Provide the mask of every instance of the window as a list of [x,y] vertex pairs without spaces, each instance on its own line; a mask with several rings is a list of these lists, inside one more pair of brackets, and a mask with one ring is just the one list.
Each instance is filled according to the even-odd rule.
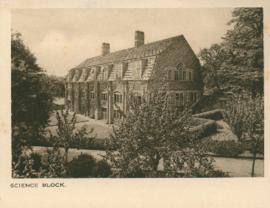
[[121,116],[121,112],[118,110],[114,110],[114,117],[115,119],[119,119],[123,116]]
[[183,70],[184,66],[182,63],[179,63],[177,66],[178,71],[179,70]]
[[174,93],[170,93],[168,97],[168,100],[170,105],[174,105],[175,103],[175,94]]
[[176,93],[175,96],[176,105],[183,105],[183,93]]
[[179,80],[179,71],[175,71],[175,80]]
[[114,93],[114,103],[122,103],[122,95],[119,93]]
[[142,97],[139,95],[135,95],[134,97],[134,101],[137,105],[141,105],[142,101]]
[[183,71],[183,79],[185,82],[186,78],[186,71]]
[[190,92],[189,95],[189,101],[192,102],[196,102],[197,100],[197,92]]
[[184,97],[183,93],[180,93],[180,105],[184,105]]
[[102,93],[101,96],[101,100],[107,101],[107,93]]
[[178,93],[175,94],[176,105],[178,105],[180,102],[180,94]]
[[90,99],[94,99],[95,97],[95,96],[94,92],[90,92]]

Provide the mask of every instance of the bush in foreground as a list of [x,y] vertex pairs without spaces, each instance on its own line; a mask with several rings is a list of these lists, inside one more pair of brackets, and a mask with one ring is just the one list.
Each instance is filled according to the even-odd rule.
[[93,156],[86,154],[82,154],[75,158],[70,162],[67,165],[67,177],[81,178],[92,177],[107,177],[111,175],[111,169],[108,163],[104,160],[96,161],[96,160]]

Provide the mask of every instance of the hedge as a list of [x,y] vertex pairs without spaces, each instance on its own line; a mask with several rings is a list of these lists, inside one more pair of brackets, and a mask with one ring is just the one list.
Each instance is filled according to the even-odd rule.
[[[105,150],[106,148],[106,144],[108,140],[108,139],[105,138],[103,139],[90,138],[92,139],[86,139],[82,141],[78,142],[74,141],[74,142],[70,144],[70,148],[84,149],[99,150]],[[50,147],[54,146],[53,142],[48,139],[43,137],[39,137],[39,138],[28,141],[28,144],[32,146],[39,146]]]
[[221,141],[213,140],[209,139],[205,141],[204,142],[204,146],[208,152],[215,154],[219,156],[230,157],[234,157],[238,156],[244,152],[245,148],[241,143],[233,140]]
[[200,125],[190,128],[189,132],[197,138],[197,139],[201,138],[206,137],[216,132],[217,130],[217,126],[215,121],[214,120],[204,119],[198,119],[205,122]]
[[223,119],[223,110],[221,109],[218,109],[214,110],[201,113],[195,114],[194,113],[193,117],[202,118],[209,119],[218,120]]

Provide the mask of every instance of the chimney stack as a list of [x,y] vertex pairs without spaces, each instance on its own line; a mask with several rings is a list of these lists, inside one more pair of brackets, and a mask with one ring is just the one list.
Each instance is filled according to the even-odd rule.
[[140,31],[136,31],[135,34],[135,47],[138,47],[144,45],[144,32]]
[[110,53],[110,44],[108,43],[102,43],[102,56],[104,56]]

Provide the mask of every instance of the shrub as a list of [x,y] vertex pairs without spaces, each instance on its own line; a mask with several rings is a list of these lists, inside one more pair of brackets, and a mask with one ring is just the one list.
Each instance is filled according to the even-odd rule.
[[206,142],[206,149],[210,152],[211,152],[220,156],[229,157],[235,157],[244,152],[244,148],[242,144],[238,142],[232,140],[226,141],[216,141],[210,140]]
[[201,113],[195,114],[193,115],[194,117],[203,118],[217,120],[223,119],[223,110],[219,109],[217,109],[215,110],[209,111]]
[[30,157],[33,161],[33,163],[32,168],[37,171],[39,171],[42,166],[42,156],[38,153],[31,153]]
[[112,173],[110,165],[104,160],[101,160],[96,163],[96,168],[95,173],[96,177],[109,177]]
[[[107,140],[109,139],[91,138],[84,138],[79,141],[81,142],[74,141],[70,143],[70,148],[84,149],[99,150],[105,150],[106,148]],[[27,143],[31,146],[37,146],[50,147],[54,146],[53,142],[49,139],[44,137],[38,137],[40,138],[33,139]],[[59,147],[64,147],[61,145],[59,145]]]
[[67,165],[67,177],[83,178],[84,177],[92,177],[95,175],[95,171],[96,161],[93,157],[93,156],[86,154],[82,154],[75,158],[70,162]]
[[192,136],[193,136],[197,139],[199,139],[210,135],[216,132],[217,130],[217,126],[215,121],[206,119],[202,119],[206,121],[205,122],[195,127],[190,128],[189,130]]

